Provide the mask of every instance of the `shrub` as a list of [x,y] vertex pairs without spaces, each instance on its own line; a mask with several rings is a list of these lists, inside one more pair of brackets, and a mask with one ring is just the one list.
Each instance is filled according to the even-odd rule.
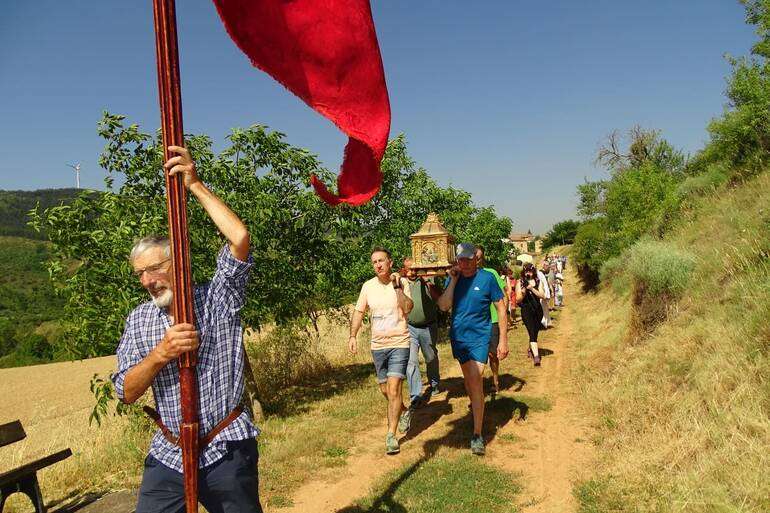
[[666,243],[647,239],[641,241],[631,248],[629,252],[628,269],[635,283],[644,283],[650,292],[654,294],[670,294],[676,296],[680,294],[688,284],[695,264],[695,258],[690,254],[679,250]]
[[[614,171],[610,180],[603,182],[601,197],[598,201],[600,214],[582,223],[578,229],[574,240],[575,260],[585,288],[589,289],[598,284],[599,272],[602,264],[609,259],[620,255],[622,251],[634,244],[640,237],[653,231],[656,226],[667,226],[671,223],[666,221],[666,212],[675,212],[679,206],[675,193],[677,185],[685,177],[682,173],[657,164],[651,160]],[[581,202],[589,202],[581,198]]]
[[729,172],[723,164],[710,164],[703,173],[693,176],[688,177],[678,185],[676,193],[680,200],[703,195],[714,190],[729,180]]
[[278,326],[257,343],[248,345],[247,350],[251,365],[254,370],[254,382],[255,392],[264,413],[281,413],[288,409],[286,402],[291,400],[288,390],[293,386],[327,372],[331,369],[331,364],[317,346],[312,336],[295,323],[283,326]]
[[601,265],[601,255],[605,254],[604,248],[606,247],[607,240],[607,232],[605,219],[602,216],[582,223],[578,230],[573,244],[572,251],[583,290],[586,291],[595,289],[599,281],[599,277],[598,270]]
[[601,266],[599,272],[599,279],[603,286],[611,286],[614,292],[619,295],[624,293],[630,288],[630,281],[626,266],[626,254],[620,256],[611,258],[604,262]]
[[628,272],[633,282],[633,307],[630,322],[630,335],[632,339],[644,338],[669,316],[673,307],[689,283],[695,264],[695,259],[691,254],[678,250],[667,243],[644,239],[633,246],[628,252]]

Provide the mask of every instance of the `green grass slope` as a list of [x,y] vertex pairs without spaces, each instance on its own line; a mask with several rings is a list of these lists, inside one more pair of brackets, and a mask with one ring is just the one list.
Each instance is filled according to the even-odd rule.
[[632,307],[628,276],[618,276],[595,294],[583,296],[575,303],[580,367],[578,374],[587,410],[596,420],[596,442],[600,456],[594,478],[576,487],[582,513],[614,511],[643,512],[770,512],[770,173],[764,173],[750,181],[695,200],[665,237],[665,243],[695,256],[695,268],[683,294],[666,321],[645,338],[634,338],[628,330]]
[[0,367],[8,367],[38,363],[49,361],[53,358],[52,342],[58,334],[57,320],[61,317],[62,301],[54,293],[45,265],[48,255],[48,246],[46,242],[17,237],[8,237],[0,236]]

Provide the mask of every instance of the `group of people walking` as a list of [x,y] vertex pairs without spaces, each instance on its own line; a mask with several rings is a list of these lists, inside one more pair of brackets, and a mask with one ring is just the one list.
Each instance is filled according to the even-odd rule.
[[[151,387],[157,412],[152,415],[158,427],[146,456],[136,513],[162,512],[181,513],[185,508],[181,450],[178,435],[181,425],[178,358],[189,351],[197,356],[197,383],[200,393],[198,406],[200,437],[198,497],[208,511],[262,513],[258,490],[258,429],[247,407],[242,406],[247,361],[243,344],[240,311],[246,299],[246,285],[254,260],[250,251],[248,229],[238,216],[198,178],[194,163],[185,147],[169,146],[174,155],[164,165],[170,175],[181,175],[186,189],[198,201],[227,241],[220,251],[212,281],[194,287],[194,324],[176,323],[171,306],[175,292],[170,243],[167,237],[151,236],[137,240],[128,257],[134,275],[151,297],[128,314],[117,350],[117,371],[111,376],[118,399],[133,404]],[[380,391],[387,401],[386,452],[392,454],[400,452],[396,432],[408,432],[414,409],[441,392],[437,344],[439,311],[451,311],[450,339],[453,357],[459,361],[472,410],[473,427],[469,445],[474,454],[485,454],[482,430],[484,411],[483,373],[488,363],[493,373],[493,393],[499,388],[499,362],[509,355],[507,336],[509,316],[514,319],[516,304],[521,307],[521,317],[530,334],[530,353],[536,366],[541,364],[536,342],[539,329],[550,326],[548,299],[553,298],[561,304],[561,276],[566,260],[549,255],[541,270],[525,263],[518,279],[485,266],[484,249],[464,242],[456,247],[457,262],[444,281],[417,276],[408,258],[401,273],[394,273],[392,257],[387,248],[375,248],[370,255],[375,276],[362,285],[351,321],[349,347],[354,353],[365,313],[369,312],[371,323],[370,347]],[[418,354],[426,360],[427,388],[423,393]],[[408,407],[402,401],[402,381],[408,381],[410,402]]]
[[[541,364],[537,341],[539,331],[551,325],[549,310],[557,305],[551,298],[563,298],[563,272],[566,258],[548,254],[540,271],[531,263],[525,263],[517,279],[509,269],[501,272],[486,266],[484,247],[462,242],[456,249],[457,264],[451,268],[443,281],[418,275],[413,268],[413,261],[407,257],[400,272],[394,272],[392,254],[384,247],[373,248],[371,262],[375,276],[363,284],[353,313],[348,344],[351,352],[357,352],[358,336],[365,314],[369,313],[371,324],[371,352],[380,390],[387,401],[388,424],[384,450],[390,455],[400,452],[397,432],[407,433],[415,410],[443,391],[441,387],[437,346],[439,311],[451,312],[449,336],[453,356],[460,365],[473,416],[473,431],[470,438],[470,449],[475,454],[482,455],[486,452],[482,430],[484,414],[483,374],[488,364],[492,374],[492,395],[499,391],[499,365],[509,354],[507,335],[509,320],[515,319],[516,307],[520,306],[521,318],[529,334],[528,353],[536,367]],[[419,363],[420,352],[426,363],[427,387],[424,393]],[[404,404],[402,390],[404,379],[408,385],[410,401],[409,406]]]

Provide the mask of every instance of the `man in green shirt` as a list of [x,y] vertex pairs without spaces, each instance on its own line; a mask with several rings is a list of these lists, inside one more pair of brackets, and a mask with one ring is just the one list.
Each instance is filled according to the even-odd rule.
[[[492,373],[493,383],[493,396],[499,392],[499,360],[497,356],[497,351],[500,333],[499,327],[497,310],[494,304],[490,306],[492,329],[489,348],[489,366]],[[507,311],[508,298],[505,294],[506,290],[505,282],[496,270],[485,266],[485,250],[483,246],[477,244],[476,249],[477,267],[493,274],[503,293]]]
[[411,402],[410,408],[418,407],[423,400],[422,391],[422,382],[419,365],[419,352],[422,351],[426,364],[427,376],[429,383],[426,395],[434,396],[439,393],[439,361],[436,347],[438,311],[436,300],[441,294],[441,289],[430,280],[419,277],[412,268],[412,258],[405,258],[404,263],[404,268],[409,285],[414,306],[408,317],[408,327],[411,339],[410,354],[407,370],[407,378]]

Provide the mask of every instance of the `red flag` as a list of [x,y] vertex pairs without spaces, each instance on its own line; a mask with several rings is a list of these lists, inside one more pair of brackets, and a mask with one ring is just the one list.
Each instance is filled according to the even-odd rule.
[[213,0],[230,36],[256,67],[266,72],[318,112],[330,120],[349,137],[338,181],[338,197],[333,194],[314,175],[310,180],[320,197],[329,204],[347,203],[353,205],[363,204],[378,192],[382,179],[380,164],[386,147],[390,126],[390,108],[380,53],[368,0]]

